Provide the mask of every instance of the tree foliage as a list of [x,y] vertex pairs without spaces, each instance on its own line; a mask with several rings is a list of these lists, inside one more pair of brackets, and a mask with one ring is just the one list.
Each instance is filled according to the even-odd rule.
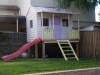
[[100,4],[100,0],[56,0],[58,3],[58,8],[68,8],[72,5],[70,4],[74,4],[75,7],[81,10],[85,11],[89,11],[95,8],[95,7],[99,2]]

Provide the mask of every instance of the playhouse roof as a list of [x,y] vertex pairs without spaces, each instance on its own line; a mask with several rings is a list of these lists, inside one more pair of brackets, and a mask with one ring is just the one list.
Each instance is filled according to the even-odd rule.
[[70,14],[79,14],[81,13],[76,13],[71,11],[67,9],[59,9],[55,7],[40,7],[32,6],[35,10],[37,13],[42,12],[55,13]]

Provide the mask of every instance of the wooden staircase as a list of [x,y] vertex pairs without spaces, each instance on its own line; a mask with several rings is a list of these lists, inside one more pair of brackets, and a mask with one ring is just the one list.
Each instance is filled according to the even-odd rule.
[[70,42],[68,41],[70,40],[57,40],[58,45],[60,49],[65,60],[72,59],[74,59],[79,60]]

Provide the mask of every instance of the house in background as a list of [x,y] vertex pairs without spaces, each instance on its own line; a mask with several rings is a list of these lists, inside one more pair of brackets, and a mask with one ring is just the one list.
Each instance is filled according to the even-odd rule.
[[99,25],[96,24],[92,25],[84,27],[80,27],[80,31],[99,31],[100,29],[100,25]]
[[[0,31],[10,31],[17,32],[24,28],[25,28],[26,25],[25,22],[26,21],[25,16],[20,16],[20,8],[18,6],[14,5],[0,5]],[[8,27],[6,29],[6,26],[10,26]]]
[[16,5],[6,5],[0,4],[0,40],[3,40],[1,38],[2,36],[6,36],[10,38],[11,38],[10,41],[11,44],[9,45],[7,42],[8,46],[3,43],[0,41],[0,52],[2,52],[3,48],[2,46],[5,46],[5,48],[9,46],[10,49],[11,47],[13,51],[14,48],[14,52],[16,50],[24,44],[26,43],[26,38],[22,38],[25,37],[26,37],[26,32],[25,34],[26,26],[26,17],[24,16],[20,16],[20,8]]

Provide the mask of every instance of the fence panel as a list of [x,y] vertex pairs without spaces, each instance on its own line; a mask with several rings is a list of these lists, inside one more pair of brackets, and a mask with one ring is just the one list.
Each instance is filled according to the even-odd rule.
[[87,58],[96,59],[100,59],[100,31],[81,31],[80,34],[80,38],[79,49],[79,53],[81,58]]

